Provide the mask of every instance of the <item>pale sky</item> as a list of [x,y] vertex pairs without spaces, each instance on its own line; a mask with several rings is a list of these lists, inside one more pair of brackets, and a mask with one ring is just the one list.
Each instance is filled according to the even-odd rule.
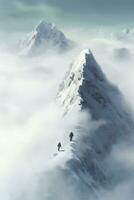
[[124,28],[131,26],[133,26],[134,12],[134,0],[0,0],[0,10],[1,30],[20,31],[24,30],[29,31],[42,19],[49,22],[53,22],[57,24],[61,27],[86,27],[86,26],[91,27],[98,27],[103,26],[107,27],[111,26],[116,27],[124,26]]

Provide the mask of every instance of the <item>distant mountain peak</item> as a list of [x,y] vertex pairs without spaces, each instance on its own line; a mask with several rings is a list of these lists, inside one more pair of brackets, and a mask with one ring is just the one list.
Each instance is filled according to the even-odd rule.
[[72,40],[67,39],[63,32],[58,29],[55,24],[51,23],[48,23],[44,21],[41,21],[30,35],[22,44],[22,54],[27,55],[39,55],[44,53],[47,51],[53,50],[61,52],[63,52],[66,50],[68,50],[74,47],[74,42],[70,41]]
[[55,28],[56,28],[55,24],[51,23],[48,23],[43,20],[41,21],[40,22],[36,27],[36,31],[39,32],[46,32],[46,30],[51,30]]
[[43,38],[41,39],[57,39],[57,40],[59,39],[66,40],[66,38],[64,34],[58,29],[57,29],[55,24],[51,23],[48,23],[44,21],[41,21],[36,27],[35,31],[38,36],[41,37]]

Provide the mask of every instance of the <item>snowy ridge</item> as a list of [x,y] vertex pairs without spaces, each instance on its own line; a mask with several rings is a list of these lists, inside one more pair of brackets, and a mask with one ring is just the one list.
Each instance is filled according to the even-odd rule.
[[[91,51],[87,49],[87,50],[82,51],[80,55],[72,65],[63,82],[60,88],[59,92],[57,96],[57,100],[63,107],[64,113],[67,115],[77,109],[82,112],[85,110],[89,112],[93,121],[100,124],[94,130],[90,131],[90,119],[83,127],[83,122],[75,125],[75,133],[77,136],[76,140],[72,144],[72,148],[73,156],[66,163],[66,168],[61,170],[67,180],[67,179],[76,186],[76,191],[79,191],[77,199],[82,199],[82,198],[86,200],[91,197],[92,194],[96,196],[96,189],[100,187],[107,187],[112,181],[112,177],[114,177],[114,172],[107,166],[106,161],[110,153],[113,146],[122,141],[129,136],[134,127],[133,121],[123,100],[123,98],[118,89],[109,82],[102,71],[100,67],[96,61]],[[84,194],[86,196],[80,196]]]
[[[131,131],[131,126],[133,126],[133,122],[126,106],[122,96],[117,88],[110,83],[105,76],[90,50],[84,50],[76,60],[67,74],[65,79],[60,88],[57,98],[58,102],[62,105],[65,114],[72,112],[76,109],[79,111],[87,110],[90,114],[92,119],[96,121],[101,120],[106,121],[106,126],[103,126],[103,133],[100,132],[98,138],[102,135],[103,141],[109,150],[110,146],[109,143],[114,143],[118,137],[118,136],[122,136],[126,135],[126,129],[128,133],[130,129]],[[110,133],[107,136],[107,130]],[[102,145],[103,151],[105,147]],[[106,133],[105,138],[103,137]]]
[[74,107],[72,106],[77,106],[80,102],[81,97],[79,96],[78,91],[81,84],[82,86],[83,74],[84,65],[83,65],[86,61],[85,53],[90,53],[89,50],[84,50],[79,56],[76,60],[72,65],[70,70],[69,71],[66,75],[64,82],[61,85],[57,97],[60,103],[63,104],[64,107],[66,111],[70,110]]
[[67,39],[63,33],[59,30],[56,28],[55,24],[48,23],[44,21],[41,21],[36,27],[35,29],[21,45],[22,51],[21,53],[25,55],[37,55],[45,52],[49,50],[54,49],[60,51],[64,51],[72,47],[73,47],[73,42]]

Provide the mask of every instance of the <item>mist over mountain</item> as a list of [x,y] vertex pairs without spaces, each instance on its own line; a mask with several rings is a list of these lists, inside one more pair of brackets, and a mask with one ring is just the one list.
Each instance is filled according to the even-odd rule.
[[114,35],[116,39],[122,41],[126,42],[130,42],[130,43],[134,41],[134,29],[130,28],[126,28],[126,29],[119,31],[115,34]]
[[[0,186],[0,198],[4,200],[97,200],[121,200],[132,199],[133,195],[134,177],[134,168],[133,149],[134,139],[133,135],[134,123],[134,98],[133,89],[134,85],[133,76],[134,71],[133,64],[133,54],[134,50],[133,45],[128,38],[133,38],[129,30],[122,32],[120,38],[100,36],[97,32],[91,40],[89,33],[87,40],[76,47],[76,43],[66,37],[54,24],[41,21],[30,35],[20,43],[20,52],[17,48],[15,52],[8,52],[1,47],[0,52],[0,80],[1,84],[0,91],[0,106],[1,110],[0,117],[0,163],[1,167],[0,174],[1,181]],[[78,28],[77,34],[80,39],[78,42],[86,38]],[[70,142],[70,132],[73,132],[74,136]],[[61,142],[61,147],[59,152],[57,146]],[[28,56],[33,59],[27,59]]]
[[130,49],[124,48],[115,48],[113,52],[115,58],[116,58],[121,61],[124,61],[128,59],[131,59],[132,56],[130,51],[128,50]]
[[44,21],[41,21],[36,27],[34,31],[23,41],[21,42],[20,46],[22,55],[29,55],[33,56],[40,55],[49,51],[57,51],[61,53],[66,51],[74,47],[75,45],[76,44],[72,41],[66,38],[65,34],[56,28],[55,24],[48,23]]

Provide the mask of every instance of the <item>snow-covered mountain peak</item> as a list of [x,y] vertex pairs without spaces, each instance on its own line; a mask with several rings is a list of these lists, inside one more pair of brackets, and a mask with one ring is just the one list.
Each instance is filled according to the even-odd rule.
[[60,40],[66,40],[66,38],[64,34],[59,30],[56,28],[55,24],[44,22],[46,21],[42,21],[39,23],[40,24],[36,26],[35,33],[39,37],[43,39],[51,39],[56,42],[60,42]]
[[104,86],[105,87],[103,82],[107,81],[106,80],[105,76],[101,70],[99,65],[97,63],[92,53],[89,49],[84,49],[80,54],[71,66],[68,73],[67,73],[65,78],[62,84],[61,84],[59,92],[57,96],[58,100],[63,104],[65,108],[65,112],[71,111],[74,106],[82,105],[78,107],[81,109],[87,101],[86,99],[90,97],[89,93],[90,94],[95,96],[93,97],[99,100],[101,104],[104,104],[102,96],[102,94],[100,95],[98,91],[98,87]]
[[116,116],[116,121],[122,120],[128,116],[125,111],[126,107],[124,110],[122,103],[122,96],[117,88],[112,84],[108,81],[100,66],[96,61],[91,51],[87,49],[83,51],[82,51],[78,57],[71,66],[71,67],[66,75],[64,80],[60,87],[57,97],[57,101],[62,105],[64,109],[64,113],[67,113],[72,111],[72,110],[77,108],[79,110],[88,109],[91,114],[92,118],[96,120],[99,119],[105,119],[114,120],[114,116]]
[[[73,180],[76,182],[78,192],[81,187],[81,183],[88,183],[89,187],[87,189],[88,191],[94,187],[94,185],[100,185],[107,186],[107,183],[110,183],[112,175],[112,170],[107,171],[107,165],[107,159],[114,145],[115,145],[119,142],[124,141],[132,132],[134,125],[133,119],[132,119],[128,109],[118,88],[113,85],[106,77],[100,66],[96,61],[91,51],[87,49],[82,51],[71,66],[69,70],[64,79],[57,96],[57,102],[62,106],[64,114],[69,117],[69,113],[78,113],[74,111],[79,111],[78,114],[79,115],[85,111],[89,114],[93,122],[103,122],[97,127],[95,129],[90,131],[91,121],[87,119],[86,122],[80,121],[74,125],[74,131],[76,139],[72,145],[72,151],[73,157],[66,162],[67,167],[66,168],[65,174],[70,174],[70,178],[72,181],[72,174],[75,174],[77,178]],[[89,198],[85,196],[85,199],[91,199]]]
[[93,79],[97,81],[101,81],[105,79],[105,77],[96,61],[91,51],[89,50],[91,49],[87,49],[83,50],[71,66],[71,70],[70,72],[75,75],[74,78],[75,80],[77,77],[79,82],[80,80],[81,79],[85,80],[83,79],[91,80]]
[[39,55],[44,53],[49,50],[49,51],[52,50],[59,51],[61,52],[71,48],[74,46],[74,43],[68,39],[66,37],[63,32],[58,29],[55,25],[55,24],[44,22],[46,21],[41,21],[36,27],[35,29],[22,44],[21,46],[22,51],[21,54],[24,55]]
[[46,21],[41,21],[36,27],[36,31],[39,33],[44,33],[48,31],[50,31],[55,28],[56,28],[55,24],[44,22]]
[[73,70],[77,70],[79,68],[83,68],[85,63],[86,63],[86,57],[88,57],[91,53],[92,52],[88,49],[84,49],[86,50],[83,50],[74,62],[72,69]]

